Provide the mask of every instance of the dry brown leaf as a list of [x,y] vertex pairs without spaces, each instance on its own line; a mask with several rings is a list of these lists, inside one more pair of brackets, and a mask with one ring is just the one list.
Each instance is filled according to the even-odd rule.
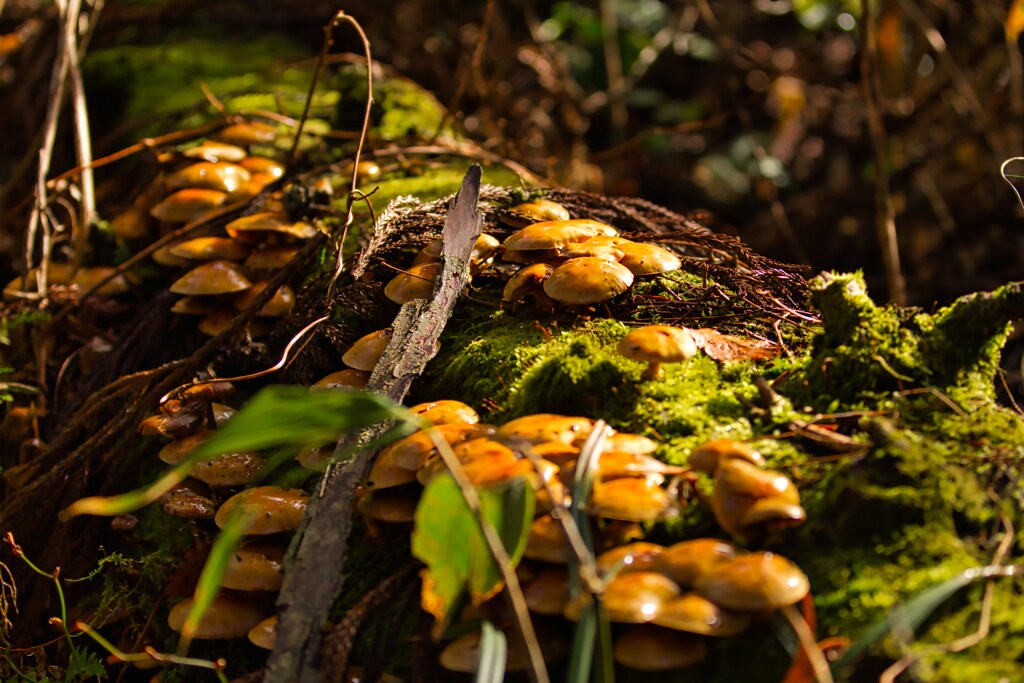
[[762,360],[776,357],[779,353],[778,346],[764,340],[720,333],[710,328],[688,329],[698,348],[702,349],[712,359],[722,362],[728,362],[744,360]]

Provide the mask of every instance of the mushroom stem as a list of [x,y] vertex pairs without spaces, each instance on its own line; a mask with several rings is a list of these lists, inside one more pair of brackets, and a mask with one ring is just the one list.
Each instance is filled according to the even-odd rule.
[[642,375],[643,380],[655,380],[661,377],[661,362],[650,362]]

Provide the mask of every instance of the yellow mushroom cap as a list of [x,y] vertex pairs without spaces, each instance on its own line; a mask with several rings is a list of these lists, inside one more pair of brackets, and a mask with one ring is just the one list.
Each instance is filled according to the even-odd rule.
[[613,548],[602,553],[596,558],[596,567],[599,573],[604,575],[614,571],[621,573],[635,571],[651,571],[656,557],[664,550],[664,546],[657,544],[643,541],[639,541]]
[[608,437],[605,442],[605,450],[611,452],[620,452],[644,455],[648,455],[654,452],[658,449],[658,443],[647,437],[637,434],[619,432]]
[[182,155],[189,158],[196,158],[203,159],[210,162],[225,161],[230,162],[238,162],[242,161],[246,158],[247,154],[246,150],[240,147],[223,142],[207,139],[197,146],[188,149],[182,152]]
[[688,593],[672,600],[666,601],[652,623],[668,628],[703,635],[722,637],[734,636],[746,630],[751,622],[751,613],[727,611],[696,593]]
[[525,297],[529,292],[542,288],[543,284],[551,275],[554,270],[554,266],[544,263],[536,263],[520,269],[509,279],[503,290],[502,299],[506,301],[518,301]]
[[[435,452],[434,443],[427,431],[419,431],[388,446],[385,450],[391,452],[390,457],[397,466],[413,471],[419,470]],[[488,424],[450,423],[435,426],[439,438],[452,446],[473,439],[494,434],[496,429]]]
[[[193,635],[194,639],[230,639],[244,637],[249,630],[265,617],[265,611],[260,601],[255,601],[249,596],[226,593],[215,596],[204,613],[197,629]],[[181,632],[193,604],[193,598],[187,598],[173,607],[168,615],[168,624],[173,631]]]
[[[70,284],[76,286],[82,290],[89,289],[114,273],[116,269],[111,267],[80,268],[70,280]],[[104,295],[113,295],[125,293],[131,290],[133,277],[125,274],[117,274],[97,291]]]
[[233,261],[245,259],[251,250],[247,245],[226,237],[198,237],[174,245],[168,250],[171,255],[187,259],[197,259],[206,260],[221,259]]
[[393,451],[385,449],[378,456],[375,461],[364,485],[367,489],[377,490],[396,487],[411,483],[416,481],[415,471],[397,466],[394,461]]
[[[805,515],[800,505],[799,493],[789,478],[778,472],[762,469],[744,460],[733,459],[721,462],[715,474],[715,489],[712,507],[717,521],[729,533],[743,536],[748,530],[743,527],[773,521],[796,523],[802,521]],[[773,503],[762,503],[760,507],[753,507],[762,499],[770,499]]]
[[509,212],[516,215],[536,222],[559,221],[566,221],[570,219],[569,211],[559,203],[543,198],[533,200],[510,207]]
[[541,444],[547,442],[560,442],[566,444],[571,444],[578,439],[587,437],[593,429],[593,421],[588,418],[580,417],[570,417],[552,414],[535,414],[514,419],[498,428],[498,436],[507,439],[520,439],[533,444]]
[[312,393],[341,388],[363,389],[370,378],[370,372],[348,368],[330,374],[324,377],[312,385],[309,390]]
[[190,484],[186,481],[176,487],[160,498],[158,502],[167,514],[188,519],[196,519],[213,518],[216,511],[216,504],[209,498],[194,490],[194,484]]
[[570,591],[567,571],[562,567],[548,567],[541,571],[527,584],[523,590],[525,601],[530,611],[537,614],[550,615],[561,615],[570,600]]
[[579,224],[572,221],[550,221],[530,225],[517,231],[505,239],[503,243],[506,250],[510,251],[539,250],[556,249],[575,242],[581,242],[600,233],[594,226],[587,224]]
[[628,268],[636,276],[650,275],[677,270],[681,265],[681,261],[676,255],[661,247],[652,244],[628,242],[616,246],[624,254],[618,263]]
[[411,487],[401,487],[375,490],[360,498],[357,508],[360,513],[374,520],[392,523],[403,523],[412,522],[415,518],[415,513],[419,498],[419,490]]
[[691,453],[688,463],[693,469],[714,475],[720,463],[728,459],[737,459],[744,460],[759,467],[765,464],[763,456],[747,444],[730,439],[717,439],[703,444],[695,449]]
[[175,293],[186,295],[211,295],[232,293],[247,290],[252,284],[239,266],[228,261],[216,260],[202,264],[191,270],[170,286],[170,290]]
[[697,354],[697,347],[691,335],[685,329],[664,325],[650,325],[633,330],[621,339],[617,348],[620,354],[632,360],[653,363],[677,362],[689,359]]
[[282,267],[292,260],[300,249],[296,247],[277,245],[265,246],[252,252],[246,259],[244,263],[247,268],[254,270],[275,270]]
[[428,299],[433,295],[436,277],[441,273],[441,266],[437,263],[426,263],[413,266],[407,271],[400,273],[387,284],[384,291],[387,298],[395,303],[403,304],[416,299]]
[[809,592],[809,582],[805,574],[792,562],[777,554],[769,552],[756,552],[741,555],[717,566],[715,571],[699,577],[695,586],[696,591],[706,598],[728,609],[740,611],[755,611],[770,610],[794,604],[804,598]]
[[554,270],[543,286],[545,293],[554,300],[571,304],[588,304],[607,300],[624,292],[633,283],[633,274],[622,265],[594,257],[582,257],[568,260]]
[[240,506],[251,521],[246,533],[250,535],[263,535],[283,532],[298,528],[307,507],[309,496],[298,489],[287,489],[275,486],[261,486],[242,491],[225,501],[215,516],[215,522],[219,528],[223,528],[233,511]]
[[692,586],[699,578],[715,571],[722,563],[732,560],[736,555],[736,548],[731,543],[711,538],[700,538],[680,542],[666,548],[653,559],[652,570],[663,574],[682,586]]
[[663,519],[671,509],[671,502],[667,492],[646,478],[625,478],[606,481],[596,481],[587,509],[589,514],[610,519],[639,522],[656,521]]
[[[648,570],[618,574],[607,584],[603,596],[603,602],[610,620],[619,623],[647,623],[654,619],[662,608],[663,604],[679,596],[681,592],[680,587],[663,575]],[[583,593],[566,607],[564,614],[569,620],[578,621],[584,608],[592,599],[589,593]]]
[[279,617],[275,615],[263,620],[250,629],[247,635],[250,642],[258,647],[269,650],[273,650],[276,640],[276,631]]
[[246,146],[273,142],[276,136],[276,129],[270,125],[258,122],[245,122],[228,126],[217,132],[214,137],[218,140],[234,145]]
[[414,413],[436,425],[457,423],[476,424],[480,420],[479,416],[473,408],[463,402],[454,400],[439,400],[414,405],[409,409]]
[[561,523],[549,515],[544,515],[533,520],[524,553],[524,557],[536,560],[560,564],[564,564],[568,561],[570,554],[568,541]]
[[267,157],[257,156],[248,156],[240,161],[240,165],[253,174],[268,174],[273,180],[282,177],[284,173],[284,166],[276,160]]
[[188,223],[193,221],[222,205],[228,198],[227,193],[218,190],[198,188],[186,188],[178,191],[168,196],[150,210],[150,215],[160,220],[172,223]]
[[240,545],[229,557],[221,583],[224,588],[247,591],[276,591],[281,587],[283,576],[283,565],[286,547],[282,544],[264,540],[249,540]]
[[148,236],[151,222],[147,213],[142,207],[133,206],[128,208],[113,218],[110,223],[111,230],[120,238],[128,240],[137,240]]
[[250,172],[243,167],[229,162],[214,162],[202,161],[183,168],[167,177],[167,185],[172,188],[202,188],[231,193],[251,178]]
[[680,668],[692,665],[705,659],[707,652],[706,642],[697,636],[652,625],[633,625],[614,644],[614,658],[617,663],[634,669],[650,671],[660,671]]
[[227,224],[225,229],[231,237],[236,238],[245,237],[252,238],[254,233],[268,232],[285,234],[300,239],[307,239],[315,235],[317,231],[316,227],[303,221],[290,221],[284,213],[266,211],[252,214],[237,219]]
[[[266,303],[255,314],[262,317],[280,317],[288,314],[294,306],[296,301],[295,295],[291,288],[283,284]],[[267,281],[260,281],[255,283],[247,290],[238,295],[234,300],[234,306],[239,311],[244,310],[266,287]]]
[[354,369],[372,372],[391,339],[393,332],[390,328],[373,332],[362,337],[353,344],[342,356],[342,362]]

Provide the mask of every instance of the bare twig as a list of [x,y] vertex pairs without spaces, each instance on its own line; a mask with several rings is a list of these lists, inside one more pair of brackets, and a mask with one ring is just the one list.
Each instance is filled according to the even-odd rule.
[[798,638],[802,650],[811,666],[817,683],[833,683],[833,679],[827,659],[815,640],[813,632],[807,621],[793,605],[789,605],[781,609],[782,614],[790,624]]
[[[72,265],[75,270],[79,267],[87,247],[90,229],[96,210],[95,188],[93,174],[90,166],[92,158],[91,136],[83,82],[79,63],[78,28],[80,8],[80,0],[73,0],[67,8],[67,14],[64,18],[64,49],[68,58],[68,75],[71,86],[71,92],[74,121],[77,161],[82,170],[80,178],[81,198],[77,228],[72,235],[73,252]],[[63,2],[58,0],[58,6],[64,9]],[[98,6],[93,9],[94,16],[99,11]]]
[[906,304],[906,283],[901,269],[895,221],[895,210],[890,191],[886,132],[879,107],[880,89],[877,66],[877,45],[875,20],[870,0],[861,0],[862,17],[861,24],[863,28],[860,50],[861,85],[873,153],[875,182],[875,219],[877,235],[887,277],[889,300],[899,305]]

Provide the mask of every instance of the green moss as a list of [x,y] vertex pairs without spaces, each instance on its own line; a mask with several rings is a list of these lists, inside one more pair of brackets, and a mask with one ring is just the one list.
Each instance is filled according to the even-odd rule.
[[[418,135],[429,139],[437,133],[444,117],[444,109],[431,93],[413,82],[397,76],[388,76],[374,80],[374,101],[371,111],[371,119],[375,134],[388,141],[411,135]],[[347,65],[338,71],[333,86],[342,96],[336,112],[335,123],[336,127],[343,130],[360,130],[364,114],[367,86],[365,66]],[[447,128],[443,132],[450,138],[451,130]]]

